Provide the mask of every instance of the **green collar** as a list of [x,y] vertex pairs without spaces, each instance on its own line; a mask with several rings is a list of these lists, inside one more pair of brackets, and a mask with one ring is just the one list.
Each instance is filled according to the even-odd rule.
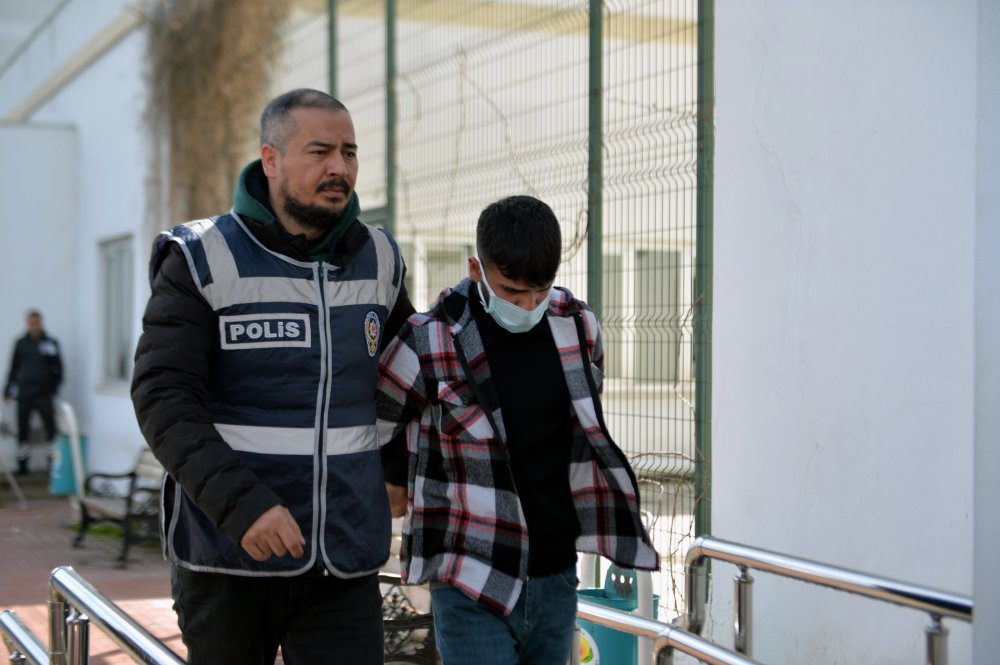
[[[233,209],[239,216],[259,225],[264,226],[280,222],[270,204],[267,181],[260,159],[248,164],[240,174],[234,196]],[[320,261],[326,259],[349,227],[357,218],[360,212],[360,205],[357,193],[353,193],[341,216],[339,223],[319,240],[309,242],[309,252],[311,260]]]

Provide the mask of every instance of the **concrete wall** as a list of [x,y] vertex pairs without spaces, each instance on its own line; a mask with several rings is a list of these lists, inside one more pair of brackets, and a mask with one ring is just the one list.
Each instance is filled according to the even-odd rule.
[[[975,0],[834,3],[717,2],[717,108],[713,349],[713,529],[718,537],[963,594],[972,594],[974,389],[977,56]],[[755,658],[767,663],[920,663],[924,615],[759,573],[755,593]],[[732,566],[715,566],[712,634],[731,647]],[[951,662],[970,662],[970,627],[952,621]]]
[[[122,0],[73,0],[36,37],[24,54],[0,74],[0,116],[15,126],[56,125],[72,128],[73,150],[53,151],[40,144],[28,145],[19,151],[21,169],[42,175],[33,189],[23,190],[16,180],[0,178],[0,200],[19,199],[23,191],[31,192],[41,206],[68,206],[70,219],[63,230],[29,238],[28,225],[22,225],[18,242],[8,242],[3,251],[4,271],[29,275],[43,267],[66,296],[58,316],[42,303],[50,329],[61,338],[68,360],[65,396],[75,407],[81,429],[90,439],[89,468],[116,471],[131,467],[142,443],[125,383],[107,384],[102,377],[103,294],[99,258],[100,242],[129,235],[133,238],[135,336],[140,330],[139,320],[148,292],[145,275],[150,240],[141,236],[142,220],[146,212],[147,135],[142,123],[145,99],[143,75],[145,40],[133,2]],[[6,314],[20,316],[21,306]]]

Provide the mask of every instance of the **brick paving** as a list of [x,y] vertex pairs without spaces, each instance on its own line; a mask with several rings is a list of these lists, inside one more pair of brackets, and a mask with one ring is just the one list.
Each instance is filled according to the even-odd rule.
[[[0,610],[12,610],[43,644],[48,644],[48,587],[51,571],[60,566],[69,566],[147,630],[183,658],[186,654],[171,606],[169,587],[169,569],[156,544],[132,546],[127,569],[115,567],[121,543],[120,538],[89,534],[82,548],[72,547],[75,518],[69,499],[48,494],[45,476],[34,474],[18,481],[29,503],[26,509],[19,508],[15,494],[0,474]],[[117,665],[135,662],[98,628],[90,626],[90,663],[94,665]],[[8,656],[6,645],[0,642],[0,658]]]
[[[36,473],[17,480],[27,499],[27,508],[21,508],[5,477],[0,473],[0,611],[11,609],[43,645],[48,645],[48,600],[50,575],[56,567],[69,566],[140,625],[183,659],[186,653],[171,605],[169,575],[169,566],[155,543],[134,545],[130,550],[127,569],[116,567],[122,541],[117,537],[89,533],[82,548],[73,548],[77,519],[69,499],[48,493],[47,475]],[[94,665],[127,665],[135,662],[96,626],[92,625],[89,632],[89,664]],[[429,598],[425,589],[412,587],[406,592],[411,603],[423,613],[429,609]],[[398,552],[400,520],[395,520],[394,553]],[[5,660],[10,655],[4,642],[0,639],[0,659]],[[398,573],[398,562],[394,557],[384,570]],[[280,652],[274,665],[283,665]]]

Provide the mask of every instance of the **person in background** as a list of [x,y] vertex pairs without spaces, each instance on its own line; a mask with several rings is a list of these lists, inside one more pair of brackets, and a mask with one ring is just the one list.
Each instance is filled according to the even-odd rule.
[[359,150],[350,113],[341,102],[320,91],[299,88],[273,99],[261,113],[259,159],[246,166],[237,183],[233,207],[228,213],[178,226],[158,236],[151,255],[152,288],[136,353],[132,397],[141,431],[168,474],[163,496],[164,549],[172,564],[172,596],[189,662],[195,665],[273,664],[279,646],[285,663],[295,665],[323,663],[382,664],[383,658],[382,602],[377,573],[389,556],[391,517],[376,430],[374,391],[380,348],[413,310],[403,284],[405,266],[394,238],[357,220],[360,206],[355,190]]
[[395,514],[405,514],[401,555],[403,579],[409,584],[430,582],[436,639],[444,665],[555,665],[569,661],[576,616],[577,551],[596,552],[625,567],[656,570],[659,558],[640,519],[638,483],[624,454],[614,443],[603,419],[600,398],[603,362],[600,329],[594,313],[566,289],[553,286],[561,255],[561,231],[551,207],[531,196],[513,196],[487,206],[479,218],[476,233],[477,256],[468,258],[469,276],[453,288],[446,288],[428,312],[412,316],[381,356],[377,399],[380,430],[389,447],[408,447],[408,466],[388,469]]
[[5,403],[17,398],[18,476],[28,474],[31,451],[29,442],[31,413],[37,412],[42,421],[49,446],[56,435],[56,427],[53,401],[63,378],[63,366],[58,341],[47,334],[43,328],[42,317],[38,311],[32,310],[26,316],[27,333],[15,342],[4,394]]

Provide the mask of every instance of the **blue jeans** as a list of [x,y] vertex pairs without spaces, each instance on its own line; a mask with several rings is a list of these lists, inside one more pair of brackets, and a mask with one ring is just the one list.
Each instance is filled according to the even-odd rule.
[[443,665],[564,665],[570,659],[576,615],[576,589],[578,582],[575,566],[555,575],[529,578],[513,611],[509,617],[476,602],[450,584],[434,583],[430,585],[436,639]]

